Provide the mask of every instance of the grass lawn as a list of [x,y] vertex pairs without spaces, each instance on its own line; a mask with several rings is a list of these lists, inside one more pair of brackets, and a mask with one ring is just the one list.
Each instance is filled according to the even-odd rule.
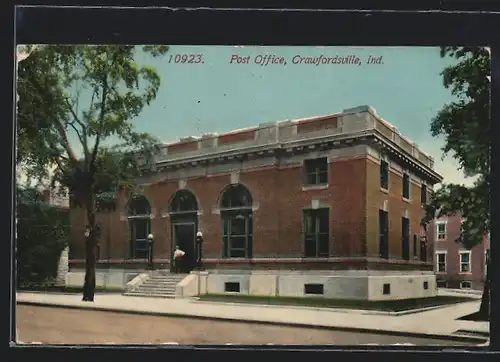
[[[83,286],[71,285],[62,286],[52,285],[41,285],[39,286],[33,286],[19,287],[17,291],[24,291],[28,292],[31,291],[44,292],[67,293],[73,293],[77,294],[79,293],[83,293]],[[123,289],[116,287],[96,286],[95,293],[123,293]]]
[[398,312],[429,307],[453,304],[475,300],[471,298],[456,296],[441,296],[400,300],[375,301],[336,299],[332,299],[317,297],[273,297],[246,295],[233,295],[209,294],[200,297],[200,300],[205,301],[260,304],[269,305],[288,305],[309,307],[336,308],[372,310],[391,312]]

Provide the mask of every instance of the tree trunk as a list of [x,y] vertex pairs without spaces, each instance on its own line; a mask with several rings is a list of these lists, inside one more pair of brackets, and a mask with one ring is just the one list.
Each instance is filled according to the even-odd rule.
[[482,320],[489,321],[490,307],[490,275],[489,260],[487,263],[487,268],[486,277],[484,283],[483,291],[480,308],[478,314],[478,318],[479,316]]
[[86,237],[85,248],[85,277],[83,291],[83,301],[94,301],[96,282],[96,253],[97,237],[95,221],[95,212],[93,198],[89,196],[89,199],[86,203],[86,207],[88,223],[87,227],[89,232],[88,236]]

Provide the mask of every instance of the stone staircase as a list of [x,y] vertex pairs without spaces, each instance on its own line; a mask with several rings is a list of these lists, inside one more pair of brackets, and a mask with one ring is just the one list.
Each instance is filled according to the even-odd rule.
[[177,274],[166,272],[155,272],[148,277],[132,291],[125,292],[124,295],[129,296],[156,297],[165,298],[174,298],[175,296],[177,284],[185,278],[189,274]]

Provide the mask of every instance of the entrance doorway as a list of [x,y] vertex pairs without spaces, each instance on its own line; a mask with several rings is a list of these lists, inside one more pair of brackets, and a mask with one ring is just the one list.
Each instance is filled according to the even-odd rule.
[[194,269],[196,260],[196,250],[195,246],[196,228],[196,224],[193,222],[189,223],[172,223],[173,241],[174,241],[173,246],[175,251],[175,246],[179,246],[180,249],[185,252],[181,266],[179,272],[184,273],[188,273]]
[[[186,189],[182,189],[175,193],[169,203],[169,211],[171,219],[172,241],[172,259],[176,245],[185,252],[181,266],[180,272],[184,273],[188,273],[195,268],[197,259],[195,243],[198,221],[198,203],[194,194],[190,191]],[[173,271],[173,262],[171,269]]]

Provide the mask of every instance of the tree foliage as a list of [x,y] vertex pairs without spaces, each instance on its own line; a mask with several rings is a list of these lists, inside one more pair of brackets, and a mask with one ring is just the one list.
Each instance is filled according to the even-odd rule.
[[465,247],[470,248],[482,242],[484,236],[490,229],[490,84],[488,79],[490,59],[489,53],[485,48],[443,47],[441,51],[441,57],[454,57],[458,62],[444,69],[442,73],[444,87],[451,90],[456,99],[443,107],[431,123],[431,132],[433,136],[444,136],[445,144],[442,149],[444,158],[449,153],[457,160],[460,168],[466,176],[475,176],[476,180],[471,187],[455,184],[444,184],[435,192],[431,201],[427,206],[425,222],[432,220],[436,216],[450,215],[460,211],[465,219],[461,241]]
[[17,118],[18,130],[18,146],[17,161],[29,178],[42,179],[50,177],[53,185],[57,183],[68,189],[72,205],[85,208],[89,233],[86,242],[86,276],[84,290],[84,300],[93,300],[95,285],[95,252],[98,240],[95,212],[101,209],[109,209],[115,205],[117,193],[122,189],[133,190],[135,178],[154,168],[154,156],[159,142],[149,134],[137,132],[131,122],[156,98],[160,84],[160,76],[153,67],[138,64],[135,59],[138,51],[153,57],[160,57],[168,51],[168,46],[146,46],[142,47],[119,45],[46,45],[36,49],[30,56],[19,64],[17,88],[19,97]]
[[[466,176],[473,176],[477,178],[471,187],[455,184],[445,184],[435,192],[430,203],[427,207],[423,224],[427,223],[435,217],[454,214],[460,212],[464,219],[461,236],[457,241],[462,243],[466,248],[470,249],[483,242],[485,235],[489,233],[491,222],[490,206],[491,170],[490,166],[491,148],[490,104],[491,99],[490,86],[490,49],[477,47],[473,48],[465,47],[442,47],[441,52],[441,57],[453,57],[457,63],[446,68],[442,72],[444,88],[450,89],[456,100],[444,106],[431,123],[431,132],[433,136],[444,136],[445,142],[443,149],[443,157],[450,153],[457,160],[460,168]],[[488,320],[490,302],[489,289],[491,274],[488,270],[485,280],[482,300],[479,312],[480,319]]]
[[61,253],[68,244],[70,232],[69,210],[62,209],[45,203],[42,194],[34,188],[17,188],[18,199],[16,216],[17,220],[16,230],[17,234],[17,250],[16,254],[17,266],[17,282],[18,286],[36,285],[53,280],[57,275],[58,264]]

